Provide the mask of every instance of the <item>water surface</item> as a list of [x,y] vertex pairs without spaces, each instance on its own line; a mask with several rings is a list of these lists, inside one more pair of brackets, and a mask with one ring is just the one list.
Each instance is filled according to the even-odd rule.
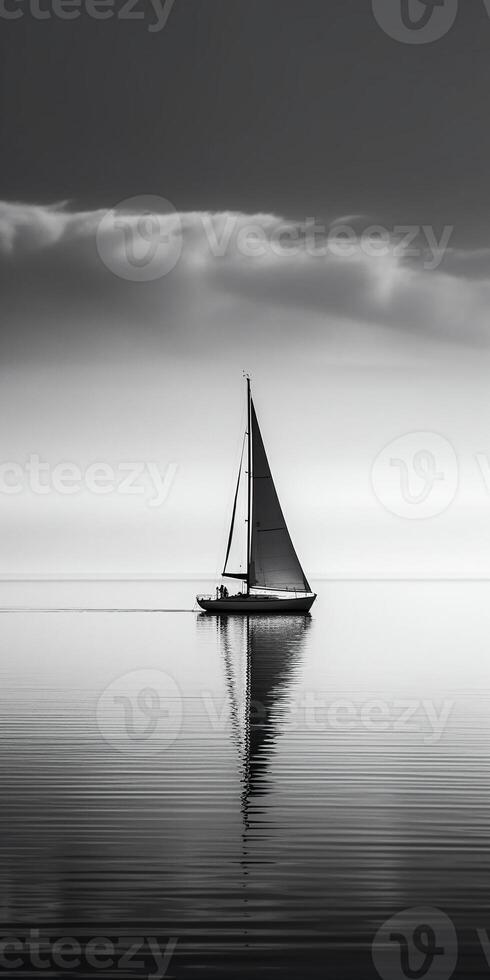
[[[0,895],[3,934],[21,939],[38,929],[42,949],[49,958],[56,938],[75,937],[83,948],[96,937],[108,937],[116,949],[113,966],[45,967],[44,975],[148,976],[157,974],[148,940],[173,943],[168,977],[353,977],[404,976],[401,959],[372,959],[372,942],[384,920],[411,908],[440,909],[454,925],[458,950],[457,977],[489,973],[477,931],[490,929],[489,894],[490,848],[490,717],[489,684],[490,588],[489,584],[323,583],[311,617],[208,617],[193,610],[195,592],[209,583],[103,583],[30,583],[0,585],[1,683],[2,789]],[[449,976],[443,955],[427,960],[412,947],[408,929],[409,966],[420,975]],[[24,951],[9,975],[37,976],[41,970]],[[146,939],[136,963],[121,960],[131,937]]]

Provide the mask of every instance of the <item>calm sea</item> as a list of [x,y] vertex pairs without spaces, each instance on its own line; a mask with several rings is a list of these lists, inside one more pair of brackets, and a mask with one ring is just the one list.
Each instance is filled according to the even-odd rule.
[[210,591],[210,583],[64,583],[0,584],[1,682],[0,973],[10,976],[231,978],[236,977],[412,978],[486,975],[490,930],[490,583],[317,583],[320,595],[310,617],[208,617],[193,610],[195,592]]

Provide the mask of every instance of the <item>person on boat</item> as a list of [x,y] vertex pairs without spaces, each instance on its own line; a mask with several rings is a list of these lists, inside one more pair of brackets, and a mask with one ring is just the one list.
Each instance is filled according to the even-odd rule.
[[229,592],[227,587],[225,586],[223,589],[223,597],[224,599],[228,599],[229,597]]
[[217,601],[220,597],[220,590],[218,586],[216,586],[216,599]]

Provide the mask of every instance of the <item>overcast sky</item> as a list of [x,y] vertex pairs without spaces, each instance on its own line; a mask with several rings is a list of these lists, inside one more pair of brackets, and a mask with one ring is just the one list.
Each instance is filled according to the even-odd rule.
[[[151,507],[151,485],[143,496],[22,492],[1,496],[0,573],[213,572],[220,568],[240,448],[244,368],[252,373],[258,414],[294,539],[308,574],[490,574],[486,559],[490,506],[484,457],[490,455],[488,114],[490,22],[483,3],[467,5],[446,37],[430,45],[403,45],[384,35],[367,3],[356,0],[266,0],[177,0],[164,31],[151,34],[143,23],[19,19],[4,26],[2,134],[4,173],[0,220],[2,460],[22,464],[34,453],[52,466],[155,461],[163,473],[173,463],[171,493],[160,507]],[[373,463],[386,445],[409,432],[438,433],[456,452],[458,485],[433,515],[419,521],[391,513],[372,486]],[[119,207],[127,232],[114,225],[111,209],[125,199],[147,195],[170,202],[144,242],[138,215]],[[128,271],[143,267],[128,260],[126,233],[136,251],[155,245],[155,278],[129,282]],[[363,248],[362,235],[374,223],[387,229],[384,249]],[[408,224],[429,228],[414,239],[417,255],[409,255],[398,230]],[[325,227],[311,248],[310,217]],[[336,236],[340,225],[353,229],[346,247]],[[444,256],[433,249],[442,239]]]
[[7,198],[43,202],[69,198],[82,207],[111,205],[136,193],[158,193],[171,200],[177,209],[266,211],[293,216],[370,213],[385,221],[456,225],[459,239],[486,243],[487,214],[490,206],[488,103],[490,24],[484,0],[461,3],[455,27],[437,43],[413,46],[394,42],[376,23],[369,0],[303,0],[176,0],[166,27],[159,34],[149,32],[154,16],[142,21],[94,20],[86,14],[72,21],[26,17],[3,23],[2,69],[5,88],[2,110],[3,184]]

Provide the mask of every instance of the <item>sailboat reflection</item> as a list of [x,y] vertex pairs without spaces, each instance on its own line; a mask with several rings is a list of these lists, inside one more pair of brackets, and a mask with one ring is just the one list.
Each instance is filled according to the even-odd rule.
[[[219,615],[215,619],[203,614],[198,619],[199,627],[208,632],[215,631],[226,683],[232,737],[236,752],[236,769],[240,782],[240,835],[236,838],[233,919],[226,941],[226,967],[229,975],[246,978],[264,971],[266,965],[283,977],[292,975],[287,972],[292,955],[288,937],[283,938],[274,895],[275,869],[281,849],[281,806],[277,798],[281,768],[278,763],[282,738],[286,735],[294,708],[294,694],[309,631],[313,624],[311,616],[233,616]],[[221,956],[216,973],[224,971]]]
[[301,662],[307,632],[312,622],[311,617],[291,616],[275,617],[218,617],[216,625],[223,659],[230,704],[230,711],[234,738],[240,754],[240,770],[242,785],[242,811],[246,827],[249,822],[251,805],[260,797],[265,795],[270,787],[269,768],[286,716],[291,707],[290,694],[292,682]]

